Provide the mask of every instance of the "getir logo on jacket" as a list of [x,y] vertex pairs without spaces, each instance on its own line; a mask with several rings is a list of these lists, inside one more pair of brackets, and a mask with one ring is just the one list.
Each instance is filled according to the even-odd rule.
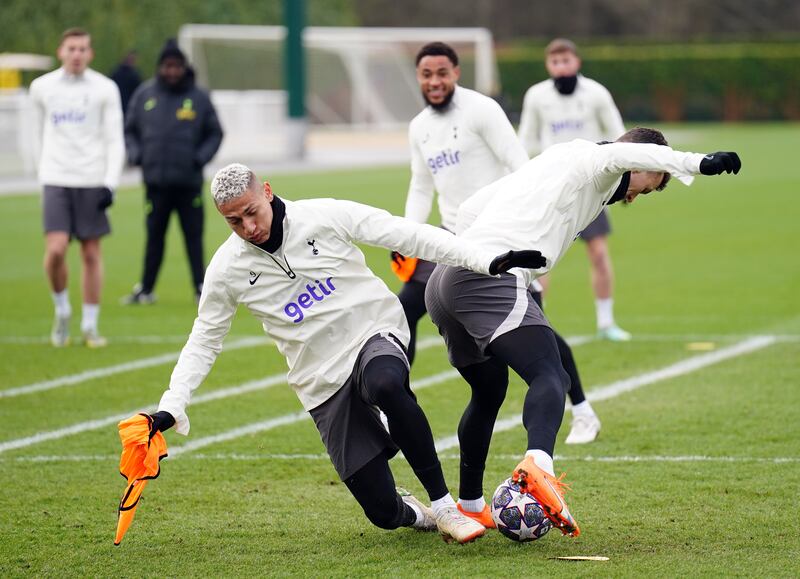
[[327,278],[324,283],[317,280],[313,282],[317,285],[306,284],[306,292],[301,293],[292,301],[287,304],[284,308],[284,313],[295,323],[301,323],[305,317],[304,311],[314,306],[315,303],[323,301],[326,297],[331,295],[336,289],[333,283],[333,278]]

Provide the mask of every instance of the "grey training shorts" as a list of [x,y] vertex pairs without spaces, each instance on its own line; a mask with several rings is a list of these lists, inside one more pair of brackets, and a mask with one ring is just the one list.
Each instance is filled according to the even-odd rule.
[[582,240],[587,242],[596,237],[609,235],[611,231],[610,221],[607,213],[607,209],[605,207],[597,218],[590,223],[584,230],[578,233]]
[[523,280],[509,273],[496,277],[487,276],[462,268],[438,265],[434,271],[426,287],[425,300],[428,312],[444,339],[451,364],[458,369],[486,361],[489,357],[486,352],[491,342],[496,338],[514,329],[525,326],[551,326]]
[[[310,411],[328,454],[341,480],[348,479],[375,457],[383,453],[388,459],[394,456],[399,450],[381,421],[378,408],[370,402],[363,388],[362,375],[368,363],[376,357],[389,355],[399,358],[409,367],[404,347],[394,336],[388,333],[381,333],[369,338],[359,353],[352,373],[343,386],[329,399]],[[404,385],[412,395],[408,382]]]
[[107,193],[104,187],[79,188],[45,185],[43,196],[43,224],[45,233],[56,232],[66,232],[72,237],[82,240],[97,239],[110,233],[111,229],[108,217],[105,209],[98,209],[102,199]]

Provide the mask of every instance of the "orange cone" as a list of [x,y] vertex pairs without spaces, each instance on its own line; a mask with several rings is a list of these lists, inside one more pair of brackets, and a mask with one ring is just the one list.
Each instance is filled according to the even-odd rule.
[[120,460],[120,474],[125,477],[128,483],[120,501],[117,527],[114,544],[119,545],[132,522],[142,493],[148,481],[157,477],[160,473],[159,461],[167,455],[166,441],[160,432],[156,432],[151,439],[150,434],[152,419],[148,414],[138,414],[119,423],[119,433],[123,448]]

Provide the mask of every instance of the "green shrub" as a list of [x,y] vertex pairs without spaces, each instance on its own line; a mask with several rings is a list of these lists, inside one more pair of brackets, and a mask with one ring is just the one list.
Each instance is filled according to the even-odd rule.
[[[590,46],[582,49],[583,73],[605,85],[611,92],[625,119],[630,121],[649,120],[677,121],[682,120],[755,120],[800,119],[800,43],[775,44],[721,44],[657,46]],[[497,54],[504,101],[512,111],[520,111],[525,90],[531,85],[547,78],[543,63],[543,46],[515,46],[499,49]]]

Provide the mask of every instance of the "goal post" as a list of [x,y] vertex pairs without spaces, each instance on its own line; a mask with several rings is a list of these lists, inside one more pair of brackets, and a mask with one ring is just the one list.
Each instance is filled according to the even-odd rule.
[[[414,58],[420,47],[428,42],[441,41],[450,44],[460,56],[461,85],[489,95],[498,93],[497,69],[491,32],[483,28],[401,28],[305,27],[303,33],[304,56],[306,69],[306,110],[312,130],[377,131],[405,130],[409,122],[424,106],[415,77]],[[262,131],[265,138],[281,140],[288,117],[285,78],[283,67],[286,29],[282,26],[215,25],[190,24],[180,28],[179,42],[194,67],[200,85],[210,89],[226,133],[221,156],[241,147],[236,144],[241,132]],[[247,107],[262,106],[271,110],[252,113],[254,117],[270,119],[269,127],[246,121],[245,102]],[[286,154],[287,147],[265,141],[259,156],[273,152]],[[243,105],[236,105],[240,97]]]

